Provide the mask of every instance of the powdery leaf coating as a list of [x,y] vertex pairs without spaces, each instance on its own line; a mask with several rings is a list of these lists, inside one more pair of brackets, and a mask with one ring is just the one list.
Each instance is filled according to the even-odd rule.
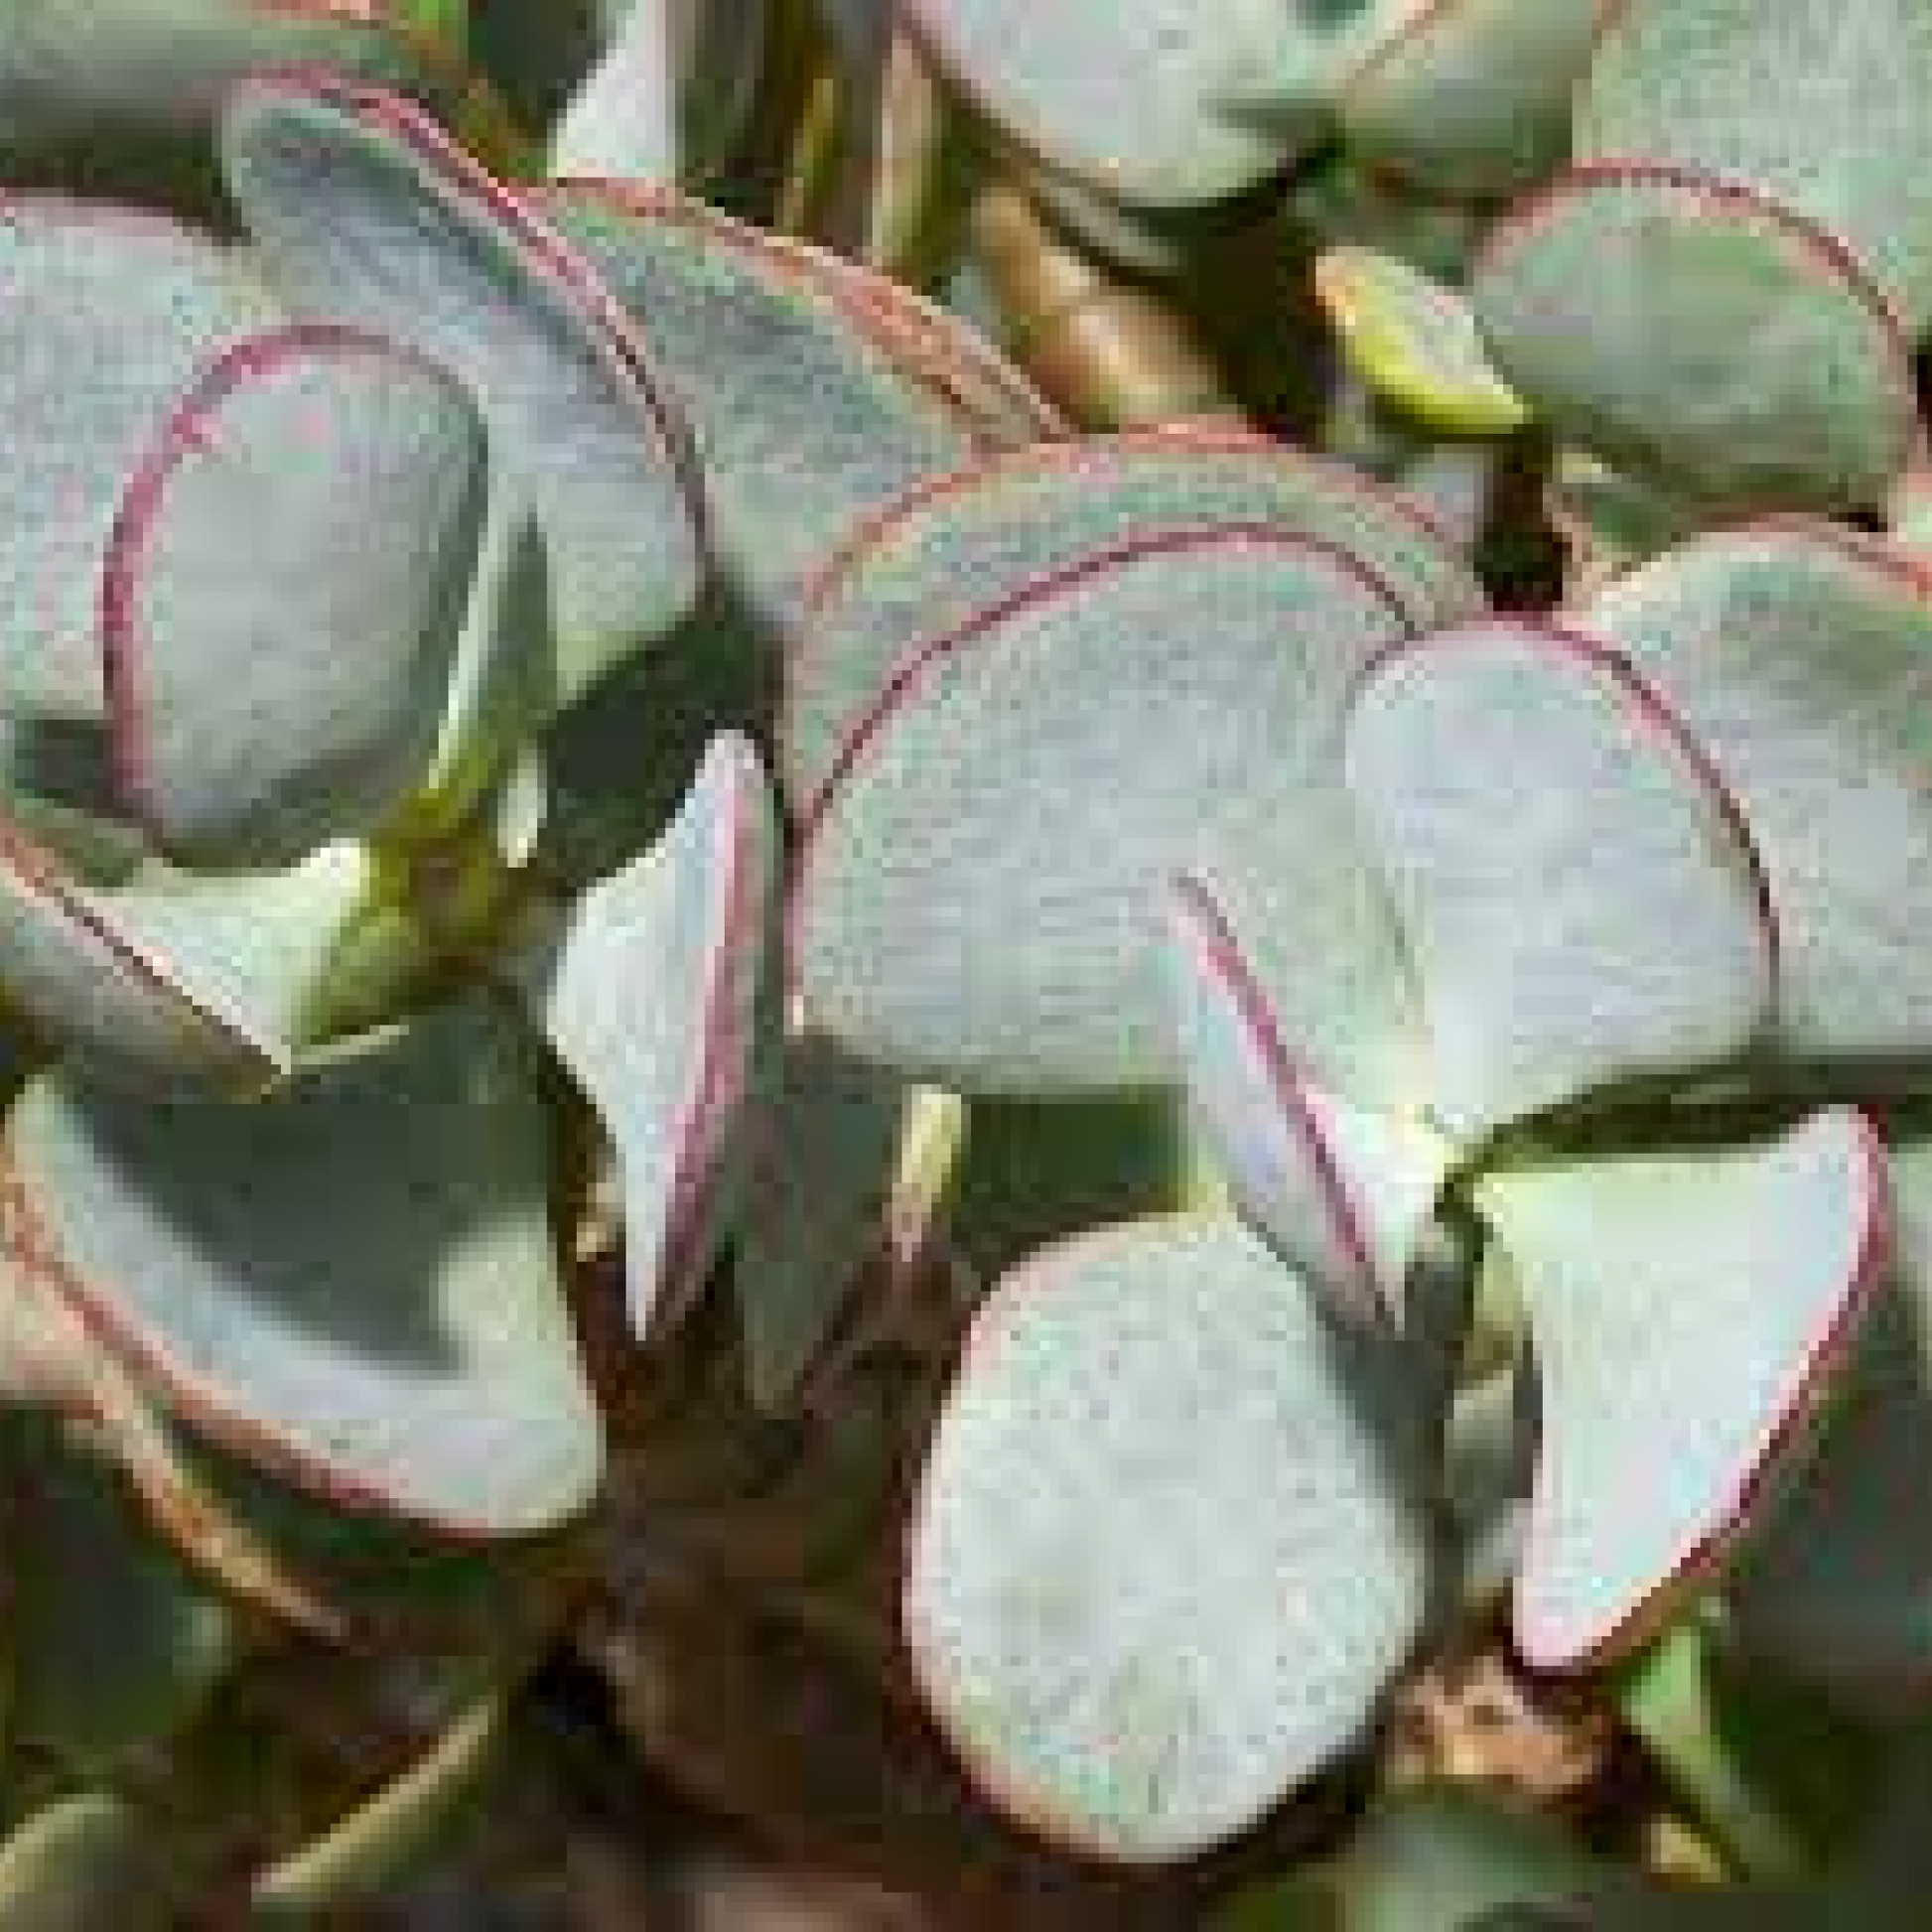
[[128,476],[152,445],[181,393],[223,349],[277,321],[279,305],[241,257],[162,215],[46,196],[0,198],[0,598],[7,621],[0,642],[0,694],[9,706],[89,719],[102,714],[98,598],[102,560]]
[[1421,630],[1474,617],[1486,607],[1482,589],[1446,534],[1408,501],[1352,469],[1258,435],[1222,427],[1173,426],[1017,450],[982,460],[915,489],[863,525],[814,573],[786,672],[779,728],[784,787],[799,815],[808,817],[848,739],[901,660],[999,596],[1102,546],[1154,529],[1251,522],[1333,546],[1371,573],[1400,605],[1408,627]]
[[1371,42],[1386,6],[1311,9],[1271,0],[1223,0],[1209,12],[1183,0],[1065,0],[1045,11],[1015,0],[911,0],[907,20],[923,46],[995,122],[1037,153],[1129,204],[1177,207],[1212,202],[1252,186],[1290,159],[1320,132],[1324,94]]
[[1914,0],[1633,0],[1616,8],[1576,102],[1575,137],[1578,159],[1643,159],[1685,167],[1739,183],[1843,239],[1917,333],[1932,319],[1932,256],[1923,239],[1932,227],[1932,133],[1923,106],[1932,85],[1932,17]]
[[123,794],[171,850],[217,864],[276,863],[381,825],[428,772],[483,529],[486,452],[483,425],[465,392],[435,366],[359,333],[312,324],[248,340],[225,354],[188,394],[128,483],[107,556],[101,622],[116,770]]
[[50,1035],[77,1047],[93,1067],[152,1084],[257,1089],[288,1069],[289,1053],[262,1017],[239,1009],[219,980],[209,986],[125,926],[104,895],[77,882],[51,852],[0,820],[0,984],[10,1008]]
[[1742,818],[1683,726],[1611,650],[1579,633],[1500,619],[1394,648],[1370,671],[1348,720],[1344,757],[1347,784],[1413,949],[1432,1047],[1432,1110],[1450,1132],[1471,1136],[1613,1082],[1717,1061],[1742,1050],[1770,1018],[1778,941],[1761,873]]
[[572,1333],[548,1218],[548,1127],[521,1039],[484,1006],[445,1010],[307,1068],[280,1093],[251,1105],[126,1098],[49,1075],[29,1086],[7,1122],[14,1239],[184,1423],[209,1434],[249,1461],[347,1508],[367,1509],[463,1536],[509,1535],[551,1528],[583,1508],[600,1477],[601,1428]]
[[1509,1255],[1527,1304],[1541,1381],[1543,1440],[1524,1561],[1515,1583],[1515,1638],[1537,1667],[1575,1668],[1635,1647],[1688,1591],[1703,1584],[1756,1519],[1771,1484],[1803,1463],[1819,1397],[1839,1371],[1886,1277],[1889,1243],[1884,1150],[1871,1123],[1853,1109],[1816,1113],[1774,1141],[1721,1151],[1633,1156],[1489,1175],[1476,1199]]
[[1470,297],[1497,371],[1566,440],[1580,443],[1687,515],[1710,520],[1765,507],[1850,511],[1877,505],[1905,467],[1918,437],[1907,338],[1890,304],[1835,236],[1735,184],[1658,164],[1614,161],[1571,170],[1495,229],[1471,276]]
[[1389,34],[1350,76],[1338,102],[1343,136],[1353,153],[1438,197],[1495,198],[1528,186],[1560,164],[1568,153],[1573,89],[1586,70],[1604,20],[1616,11],[1618,0],[1413,0]]
[[379,897],[376,863],[361,844],[341,841],[321,848],[283,870],[190,873],[157,860],[146,861],[124,879],[94,893],[92,903],[127,943],[160,960],[217,1014],[268,1043],[286,1069],[300,1051],[325,1035],[343,1006],[365,1015],[370,990],[379,1004],[393,986],[380,980],[372,990],[356,984],[353,933]]
[[1263,525],[1147,533],[1035,579],[908,659],[848,745],[843,770],[806,833],[791,906],[793,963],[810,1022],[854,1053],[960,1090],[1045,1097],[1170,1085],[1175,1073],[1161,967],[1161,904],[1175,873],[1196,870],[1256,948],[1256,976],[1283,1005],[1283,1024],[1324,1078],[1367,1101],[1409,1086],[1415,1063],[1407,974],[1383,898],[1362,862],[1334,763],[1339,721],[1360,668],[1404,626],[1385,588],[1344,555]]
[[1233,1221],[1183,1218],[1121,1225],[1047,1250],[1006,1280],[980,1312],[934,1441],[912,1538],[904,1613],[916,1668],[933,1709],[966,1761],[1007,1807],[1058,1842],[1122,1862],[1185,1857],[1243,1828],[1354,1739],[1421,1631],[1429,1574],[1428,1534],[1412,1488],[1413,1399],[1395,1355],[1328,1330],[1305,1285]]
[[1183,877],[1171,898],[1169,958],[1179,1059],[1194,1117],[1226,1175],[1236,1205],[1339,1312],[1358,1321],[1399,1321],[1408,1272],[1456,1149],[1420,1119],[1357,1107],[1310,1083],[1266,997],[1249,972],[1239,939],[1204,887]]
[[641,1334],[663,1303],[671,1314],[688,1305],[701,1286],[744,1177],[744,1120],[760,1060],[760,992],[766,989],[778,853],[775,820],[757,754],[748,741],[731,734],[714,742],[677,819],[648,853],[578,899],[562,937],[516,969],[544,1033],[604,1120],[618,1151],[631,1318]]
[[1587,621],[1627,655],[1704,746],[1739,806],[1764,865],[1781,938],[1777,1025],[1779,1041],[1798,1055],[1922,1053],[1932,1047],[1932,748],[1925,698],[1932,675],[1932,579],[1898,554],[1831,525],[1790,520],[1712,535],[1678,548],[1613,582],[1590,606]]
[[535,193],[534,205],[591,260],[645,333],[665,381],[692,425],[712,506],[717,551],[739,594],[766,626],[789,631],[803,577],[857,520],[924,479],[982,454],[1058,431],[1052,412],[989,345],[897,284],[796,242],[753,228],[672,191],[612,183],[568,183]]
[[548,547],[555,611],[558,701],[573,699],[642,639],[663,631],[695,605],[706,569],[700,490],[686,429],[656,390],[645,348],[613,296],[580,256],[406,100],[320,75],[254,78],[232,94],[221,127],[226,186],[276,283],[300,315],[367,329],[445,365],[476,398],[489,434],[493,485],[537,516]]

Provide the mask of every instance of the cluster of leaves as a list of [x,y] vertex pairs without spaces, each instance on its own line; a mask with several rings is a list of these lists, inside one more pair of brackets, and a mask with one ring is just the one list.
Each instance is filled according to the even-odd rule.
[[[455,1604],[485,1687],[517,1668],[514,1599],[603,1481],[606,1432],[572,1311],[573,1121],[596,1119],[616,1173],[632,1328],[654,1340],[729,1273],[753,1394],[778,1408],[818,1383],[862,1268],[906,1220],[1007,1271],[978,1310],[914,1506],[903,1622],[926,1700],[989,1793],[1058,1843],[1132,1863],[1187,1857],[1243,1829],[1355,1744],[1426,1648],[1508,1588],[1522,1656],[1561,1671],[1630,1658],[1699,1602],[1734,1651],[1879,1713],[1932,1665],[1932,1519],[1914,1479],[1932,1431],[1932,793],[1919,715],[1932,648],[1932,568],[1916,550],[1922,437],[1910,358],[1932,297],[1932,25],[1909,0],[1441,0],[1427,7],[905,0],[906,31],[1094,249],[1170,274],[1206,205],[1279,192],[1328,244],[1311,277],[1356,382],[1410,424],[1545,464],[1574,564],[1558,612],[1495,614],[1465,536],[1359,468],[1224,423],[1081,438],[974,329],[888,278],[684,197],[743,129],[757,65],[689,8],[617,5],[542,161],[465,62],[459,9],[174,0],[1,16],[0,393],[10,459],[0,490],[0,984],[17,1063],[4,1137],[5,1385],[23,1431],[9,1638],[30,1698],[24,1730],[70,1790],[181,1728],[233,1659],[236,1600],[338,1639]],[[1469,1924],[1505,1908],[1646,1925],[1771,1905],[1671,1892],[1482,1808],[1431,1797],[1383,1814],[1337,1866],[1259,1904],[1260,1923]],[[2,1868],[33,1885],[118,1829],[112,1802],[85,1795],[33,1822]],[[1890,1836],[1779,1909],[1879,1911],[1916,1868]],[[105,1574],[144,1608],[110,1672],[71,1601]],[[525,25],[510,70],[540,93],[563,28]],[[161,181],[174,213],[74,196]],[[179,1549],[162,1565],[106,1468]],[[835,9],[855,72],[883,43]]]

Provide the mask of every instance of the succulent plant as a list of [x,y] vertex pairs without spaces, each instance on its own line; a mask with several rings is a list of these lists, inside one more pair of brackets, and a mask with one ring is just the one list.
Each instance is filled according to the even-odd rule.
[[[913,480],[1055,421],[995,352],[914,297],[809,248],[772,241],[663,190],[507,189],[456,145],[428,109],[361,77],[416,42],[328,12],[233,6],[168,24],[168,46],[210,89],[174,88],[166,127],[128,107],[130,149],[208,147],[241,241],[162,211],[23,188],[5,204],[8,648],[4,670],[4,985],[12,1069],[6,1152],[7,1396],[23,1416],[10,1520],[26,1547],[8,1637],[37,1689],[19,1708],[23,1737],[68,1775],[104,1776],[193,1722],[237,1655],[236,1600],[317,1636],[472,1654],[429,1708],[444,1711],[524,1669],[547,1619],[516,1602],[570,1588],[566,1532],[599,1490],[605,1435],[570,1304],[569,1226],[554,1197],[575,1108],[586,1103],[615,1153],[635,1330],[661,1332],[704,1284],[732,1214],[752,1108],[778,1039],[770,935],[777,831],[759,753],[730,725],[788,622],[802,564],[850,520]],[[78,21],[19,68],[54,122],[97,116],[116,80]],[[111,1631],[72,1615],[107,1578],[121,1579]],[[15,1859],[25,1900],[52,1853],[36,1838]],[[100,23],[116,58],[138,61],[141,34]],[[122,1815],[86,1811],[72,1829],[89,1845]],[[656,315],[647,347],[628,302]]]
[[[1769,1796],[1793,1751],[1719,1738],[1779,1687],[1837,1737],[1876,1738],[1932,1663],[1932,1528],[1917,1474],[1932,1437],[1932,795],[1920,718],[1932,642],[1914,349],[1926,326],[1923,10],[1891,0],[1536,0],[1016,8],[995,0],[703,9],[184,0],[62,11],[0,4],[0,1005],[6,1032],[0,1447],[13,1757],[0,1901],[77,1921],[138,1884],[159,1924],[210,1886],[289,1922],[363,1899],[519,1748],[514,1688],[575,1608],[600,1495],[654,1493],[624,1377],[711,1294],[731,1326],[735,1414],[851,1416],[837,1499],[878,1553],[890,1459],[859,1364],[924,1266],[965,1337],[909,1504],[901,1629],[922,1700],[985,1794],[1066,1852],[1139,1867],[1191,1858],[1248,1829],[1370,1738],[1396,1691],[1506,1599],[1522,1664],[1596,1677],[1752,1886],[1680,1888],[1467,1793],[1386,1794],[1337,1856],[1236,1905],[1237,1927],[1877,1920],[1915,1894],[1922,1739],[1900,1743],[1886,1822],[1798,1824]],[[287,1650],[395,1736],[380,1768],[238,1802],[247,1698]],[[1310,366],[1267,390],[1268,434],[1217,308],[1269,309],[1268,257],[1300,305],[1254,328]],[[607,1202],[621,1230],[622,1322],[603,1318],[576,1238]],[[952,306],[770,223],[773,212],[920,271]],[[894,98],[918,101],[917,182],[887,183]],[[1536,582],[1545,510],[1570,547],[1560,587]]]

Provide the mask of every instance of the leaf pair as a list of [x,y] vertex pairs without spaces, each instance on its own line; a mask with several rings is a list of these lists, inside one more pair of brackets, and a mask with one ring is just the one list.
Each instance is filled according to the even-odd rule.
[[1422,7],[1378,0],[1315,8],[1242,4],[1204,17],[1151,0],[1126,6],[1066,5],[1055,10],[1049,28],[1006,0],[919,0],[910,17],[920,40],[969,96],[1023,145],[1129,205],[1173,208],[1211,203],[1254,186],[1336,130],[1375,165],[1427,183],[1433,192],[1478,197],[1505,192],[1561,156],[1569,87],[1586,63],[1604,10],[1601,0],[1438,0]]
[[[1094,1093],[1186,1079],[1237,1199],[1278,1259],[1229,1222],[1135,1223],[1053,1249],[989,1304],[946,1413],[916,1532],[907,1608],[934,1707],[997,1791],[1061,1837],[1126,1858],[1163,1857],[1236,1827],[1364,1724],[1387,1677],[1343,1667],[1357,1639],[1392,1670],[1421,1626],[1432,1572],[1424,1529],[1448,1380],[1416,1258],[1451,1174],[1520,1279],[1543,1384],[1544,1444],[1516,1593],[1518,1639],[1539,1663],[1571,1665],[1628,1646],[1759,1523],[1772,1476],[1802,1467],[1820,1395],[1913,1260],[1891,1243],[1887,1152],[1864,1114],[1833,1107],[1731,1146],[1698,1144],[1667,1097],[1755,1064],[1918,1050],[1887,1017],[1917,983],[1914,963],[1866,916],[1868,867],[1897,864],[1898,841],[1837,841],[1830,808],[1854,776],[1907,807],[1905,767],[1886,741],[1927,640],[1909,571],[1796,525],[1694,546],[1610,591],[1586,631],[1484,620],[1410,637],[1402,600],[1358,548],[1325,548],[1285,495],[1263,499],[1261,457],[1163,438],[1000,462],[934,488],[862,540],[816,598],[785,729],[806,838],[792,903],[793,967],[810,1021],[845,1050],[973,1092]],[[1203,1693],[1189,1660],[1200,1653],[1306,1664],[1274,1725]],[[1295,1626],[1309,1600],[1337,1604],[1403,1521],[1423,1553],[1351,1630]],[[1193,1362],[1224,1347],[1254,1376],[1314,1376],[1367,1433],[1356,1439],[1299,1383],[1256,1436],[1238,1376]],[[1659,1094],[1659,1152],[1619,1148],[1588,1110]],[[1283,1554],[1286,1504],[1251,1523],[1244,1501],[1275,1480],[1333,1535]],[[1171,1601],[1171,1562],[1215,1584],[1185,1598],[1190,1634]],[[890,657],[883,642],[916,609],[932,627]],[[1538,1160],[1501,1132],[1563,1126]],[[1054,508],[1055,476],[1085,483],[1080,510]],[[1290,1368],[1270,1323],[1307,1323]],[[1024,1503],[1040,1527],[1016,1551],[1010,1523]],[[1367,1470],[1387,1517],[1358,1513]],[[1212,1570],[1253,1559],[1276,1583]],[[1212,488],[1256,487],[1238,510]]]
[[1567,436],[1598,454],[1694,524],[1764,506],[1853,511],[1876,506],[1920,447],[1908,349],[1932,311],[1932,255],[1926,248],[1924,89],[1932,69],[1932,36],[1917,9],[1893,1],[1725,0],[1689,7],[1644,0],[1613,13],[1574,104],[1575,166],[1503,222],[1477,265],[1471,290],[1490,349],[1504,376]]

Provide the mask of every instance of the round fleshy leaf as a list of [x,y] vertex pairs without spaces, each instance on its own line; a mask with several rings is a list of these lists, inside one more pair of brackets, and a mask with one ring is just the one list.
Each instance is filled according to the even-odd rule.
[[463,390],[435,366],[354,332],[309,326],[249,340],[222,357],[187,397],[128,485],[109,550],[101,602],[106,680],[120,789],[169,848],[214,864],[276,863],[381,824],[429,768],[482,531],[485,473],[483,427]]
[[1885,1278],[1888,1259],[1885,1154],[1865,1118],[1843,1108],[1814,1115],[1775,1141],[1727,1151],[1616,1158],[1491,1175],[1479,1185],[1478,1202],[1511,1259],[1528,1307],[1541,1384],[1542,1449],[1514,1611],[1516,1641],[1533,1665],[1572,1668],[1635,1647],[1684,1594],[1707,1581],[1753,1519],[1774,1481],[1802,1462],[1820,1395],[1840,1369]]
[[1712,1063],[1745,1048],[1771,1017],[1777,938],[1764,880],[1737,807],[1679,719],[1607,648],[1579,634],[1501,619],[1393,649],[1366,678],[1348,721],[1344,761],[1348,789],[1397,902],[1413,952],[1432,1044],[1432,1108],[1451,1133],[1471,1135],[1618,1081]]
[[1217,201],[1259,183],[1318,138],[1337,82],[1381,33],[1389,4],[1284,8],[1278,0],[1225,0],[1210,12],[1166,0],[1065,0],[1043,13],[1013,0],[910,0],[907,20],[927,52],[992,120],[1037,154],[1127,204],[1178,207]]
[[607,1125],[620,1161],[631,1318],[641,1334],[662,1304],[674,1315],[700,1290],[744,1178],[743,1115],[758,1071],[760,994],[766,980],[777,858],[776,825],[757,754],[747,741],[732,734],[713,743],[679,817],[645,857],[588,891],[572,908],[564,934],[515,968],[542,1029]]
[[1576,105],[1575,134],[1579,159],[1642,157],[1735,180],[1841,237],[1886,291],[1916,334],[1932,316],[1932,133],[1923,106],[1932,86],[1932,17],[1911,0],[1636,0],[1614,9]]
[[582,1508],[600,1476],[600,1425],[573,1338],[547,1214],[548,1125],[520,1039],[484,1006],[446,1011],[313,1065],[277,1095],[252,1105],[133,1100],[48,1078],[29,1085],[6,1130],[15,1206],[42,1270],[184,1420],[256,1463],[338,1502],[472,1536],[547,1529]]
[[597,267],[648,337],[667,384],[692,423],[712,503],[716,544],[738,594],[766,627],[790,629],[801,578],[857,521],[912,484],[981,453],[1055,432],[1051,411],[1010,369],[999,373],[997,352],[897,285],[747,225],[667,190],[578,182],[544,193],[536,203]]
[[569,702],[637,642],[667,628],[696,603],[704,571],[699,489],[686,430],[656,390],[644,347],[599,277],[539,218],[452,144],[424,113],[400,99],[319,76],[260,78],[235,91],[224,118],[222,146],[228,188],[278,285],[302,315],[365,328],[444,364],[477,399],[489,434],[493,483],[505,509],[528,506],[542,527],[552,573],[558,698]]
[[1777,1032],[1797,1055],[1924,1053],[1932,1048],[1932,783],[1922,698],[1932,667],[1932,580],[1897,554],[1833,526],[1790,523],[1709,535],[1611,583],[1590,608],[1587,621],[1633,662],[1705,747],[1739,806],[1764,865],[1781,936]]
[[1339,1311],[1358,1321],[1399,1320],[1409,1269],[1456,1149],[1420,1119],[1359,1108],[1311,1084],[1279,1027],[1272,1004],[1250,973],[1239,939],[1205,888],[1183,877],[1171,899],[1169,959],[1179,1060],[1195,1118],[1225,1173],[1236,1205]]
[[390,84],[424,88],[440,96],[460,82],[451,55],[424,36],[399,31],[397,5],[366,0],[91,0],[87,6],[49,7],[36,0],[8,0],[0,30],[0,175],[116,169],[152,191],[157,160],[207,143],[218,103],[232,84],[255,71],[313,65]]
[[1889,1158],[1893,1266],[1825,1418],[1818,1450],[1761,1532],[1741,1554],[1728,1588],[1733,1626],[1745,1651],[1885,1716],[1896,1715],[1900,1695],[1920,1690],[1932,1675],[1932,1526],[1923,1507],[1921,1474],[1932,1455],[1932,1145],[1919,1122],[1893,1137]]
[[1490,368],[1471,314],[1458,292],[1424,275],[1400,259],[1353,245],[1328,249],[1314,265],[1316,291],[1357,371],[1384,399],[1433,428],[1449,434],[1498,435],[1520,427],[1529,418],[1525,405]]
[[162,961],[216,1012],[269,1043],[285,1059],[348,1025],[364,1025],[395,1007],[427,951],[428,941],[412,932],[413,944],[381,948],[366,961],[357,950],[358,929],[380,901],[375,863],[364,847],[344,841],[321,848],[293,867],[278,871],[191,873],[151,860],[92,899],[123,941]]
[[1917,431],[1906,338],[1883,297],[1830,234],[1730,184],[1650,164],[1606,163],[1570,172],[1495,231],[1471,278],[1471,299],[1497,371],[1563,438],[1583,444],[1643,486],[1707,519],[1768,506],[1850,511],[1877,505],[1906,465]]
[[1002,595],[1104,544],[1125,541],[1148,529],[1257,521],[1336,547],[1362,564],[1396,596],[1408,625],[1420,630],[1473,617],[1486,603],[1472,571],[1425,515],[1349,468],[1241,431],[1188,428],[1133,433],[1031,448],[975,464],[915,491],[866,526],[814,577],[786,676],[779,730],[785,792],[802,815],[825,784],[846,741],[902,657]]
[[[85,719],[102,713],[97,605],[102,560],[128,475],[152,445],[181,392],[221,350],[276,320],[277,303],[239,256],[160,215],[43,196],[0,201],[0,608],[8,616],[0,652],[0,695],[9,707]],[[0,31],[0,99],[4,99],[4,72],[17,27]],[[8,136],[0,108],[0,148]]]
[[1572,89],[1587,68],[1602,21],[1615,0],[1425,0],[1400,10],[1405,17],[1350,77],[1338,103],[1344,141],[1375,168],[1419,184],[1431,197],[1493,198],[1527,187],[1562,163],[1568,152]]
[[1148,533],[1036,578],[928,641],[906,660],[848,741],[842,769],[805,833],[792,909],[793,961],[811,1022],[854,1052],[961,1091],[1049,1097],[1169,1084],[1175,1070],[1161,968],[1162,902],[1175,873],[1196,870],[1251,940],[1258,978],[1282,1004],[1283,1025],[1324,1080],[1365,1101],[1414,1089],[1407,970],[1381,892],[1361,860],[1334,757],[1340,718],[1362,665],[1403,628],[1394,600],[1350,558],[1268,526]]
[[1057,1842],[1137,1863],[1186,1856],[1245,1827],[1355,1739],[1421,1631],[1429,1581],[1428,1535],[1413,1490],[1413,1393],[1393,1352],[1328,1330],[1302,1281],[1232,1220],[1180,1219],[1132,1223],[1050,1249],[1006,1280],[980,1313],[936,1433],[912,1535],[904,1619],[926,1697],[969,1765],[1006,1807]]
[[50,852],[0,820],[0,988],[10,1010],[51,1036],[72,1044],[98,1065],[164,1084],[183,1082],[245,1089],[261,1086],[288,1069],[288,1051],[268,1028],[229,1007],[219,987],[204,987],[194,973],[147,946],[124,926],[103,895],[78,883]]

